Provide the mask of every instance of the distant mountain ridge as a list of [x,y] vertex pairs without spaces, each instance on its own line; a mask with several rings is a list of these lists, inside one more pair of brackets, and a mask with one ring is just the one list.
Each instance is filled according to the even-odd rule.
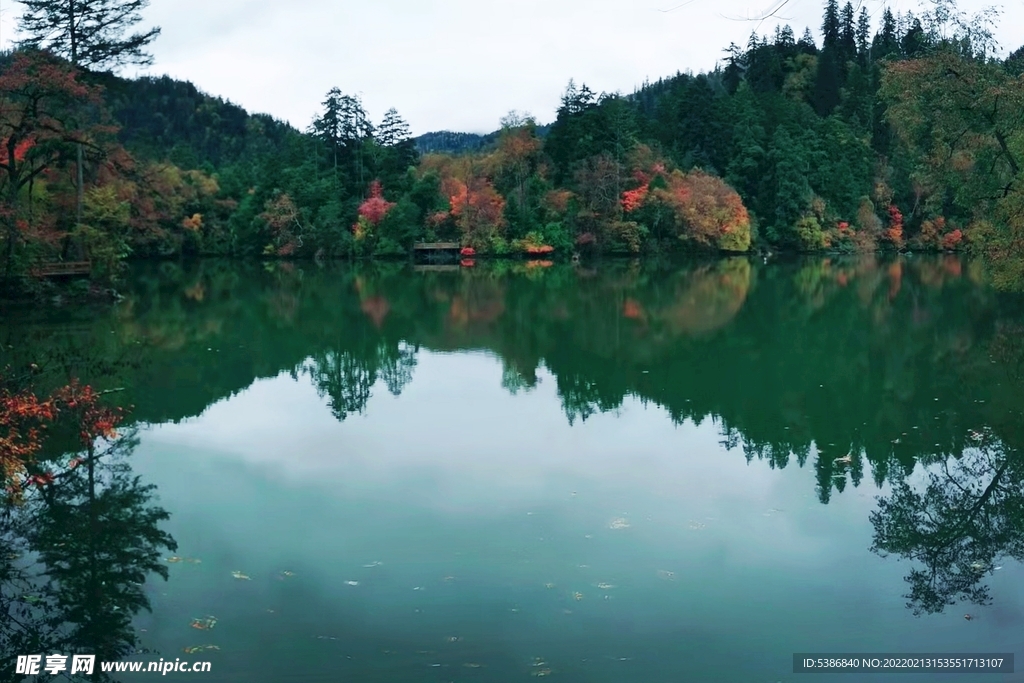
[[[467,133],[444,130],[426,133],[414,138],[417,150],[422,154],[434,153],[451,154],[463,154],[477,152],[485,149],[496,143],[500,134],[500,130],[485,134]],[[546,136],[550,128],[550,124],[542,126],[537,126],[537,135],[542,138]]]

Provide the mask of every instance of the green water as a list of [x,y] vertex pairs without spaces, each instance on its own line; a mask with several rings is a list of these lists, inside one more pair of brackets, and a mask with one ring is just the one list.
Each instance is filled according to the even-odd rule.
[[[876,680],[870,675],[794,675],[791,655],[807,652],[1022,652],[1024,521],[1024,306],[985,287],[977,266],[949,256],[896,261],[814,259],[766,264],[741,259],[683,265],[499,266],[423,272],[404,265],[246,267],[220,262],[139,267],[115,310],[4,311],[5,364],[44,357],[41,383],[77,374],[128,406],[139,437],[121,475],[155,487],[108,513],[100,544],[142,547],[156,526],[174,536],[178,549],[160,552],[170,580],[149,572],[141,589],[151,602],[118,636],[154,651],[130,659],[211,660],[212,674],[168,675],[168,679],[235,681],[419,681],[736,682]],[[86,612],[56,611],[73,624],[134,610],[114,599],[80,601]],[[1017,681],[1021,674],[938,676],[959,681]],[[214,629],[192,629],[191,621],[216,616]],[[182,649],[207,644],[220,648],[188,656]]]

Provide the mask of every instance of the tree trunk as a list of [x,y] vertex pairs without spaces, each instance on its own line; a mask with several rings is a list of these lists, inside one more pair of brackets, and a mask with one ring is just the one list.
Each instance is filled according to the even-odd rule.
[[83,211],[84,189],[83,153],[83,147],[81,143],[77,144],[77,194],[76,217],[76,226],[81,224]]

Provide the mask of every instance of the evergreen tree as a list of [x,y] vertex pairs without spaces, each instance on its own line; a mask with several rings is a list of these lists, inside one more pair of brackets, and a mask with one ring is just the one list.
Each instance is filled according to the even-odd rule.
[[842,8],[840,33],[839,42],[839,65],[842,72],[845,76],[847,63],[856,59],[857,53],[857,46],[854,9],[852,3],[848,1]]
[[871,27],[870,22],[870,17],[865,7],[862,7],[858,17],[856,33],[857,53],[862,64],[869,62],[869,52],[871,47],[870,36]]
[[815,84],[812,103],[816,112],[821,116],[827,116],[833,112],[840,101],[841,75],[834,48],[822,52],[818,59],[818,68],[815,78]]
[[817,53],[817,47],[814,40],[813,35],[809,27],[807,27],[802,35],[801,39],[797,42],[797,46],[800,51],[805,54],[810,54],[812,55]]
[[130,29],[142,20],[141,11],[149,5],[149,0],[16,0],[25,7],[19,21],[19,31],[27,36],[20,42],[20,46],[46,50],[66,59],[74,65],[92,69],[116,68],[127,64],[150,65],[153,58],[143,50],[160,34],[160,28],[154,27],[145,32],[126,34]]
[[872,48],[873,58],[878,59],[897,53],[899,50],[899,44],[897,36],[897,26],[896,19],[888,7],[883,11],[881,27],[879,31],[873,39]]
[[386,113],[377,131],[376,139],[383,147],[391,147],[396,145],[411,138],[411,132],[408,124],[398,113],[396,109],[390,108]]
[[833,50],[838,47],[840,40],[840,22],[839,11],[837,0],[827,0],[826,8],[822,26],[823,38],[822,50]]
[[927,48],[928,39],[919,19],[915,18],[911,18],[910,25],[900,42],[902,52],[905,57],[912,58],[919,56]]

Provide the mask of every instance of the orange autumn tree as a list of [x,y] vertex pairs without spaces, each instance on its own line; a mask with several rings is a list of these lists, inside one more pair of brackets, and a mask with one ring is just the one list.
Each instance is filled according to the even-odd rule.
[[504,215],[505,201],[486,177],[473,176],[462,186],[465,190],[451,197],[451,214],[454,218],[464,237],[464,241],[470,244],[484,243],[501,235],[505,227],[505,219]]
[[721,179],[698,169],[685,174],[677,170],[665,176],[665,186],[651,191],[648,200],[660,203],[670,208],[675,218],[678,237],[683,241],[731,252],[744,252],[749,249],[751,241],[751,227],[749,214],[737,192]]
[[505,210],[505,200],[495,188],[485,163],[467,157],[459,158],[432,155],[424,158],[422,166],[424,170],[437,173],[441,180],[441,193],[448,201],[449,209],[429,217],[435,228],[443,229],[445,225],[454,226],[460,233],[463,244],[477,248],[488,248],[494,240],[503,236],[506,227]]

